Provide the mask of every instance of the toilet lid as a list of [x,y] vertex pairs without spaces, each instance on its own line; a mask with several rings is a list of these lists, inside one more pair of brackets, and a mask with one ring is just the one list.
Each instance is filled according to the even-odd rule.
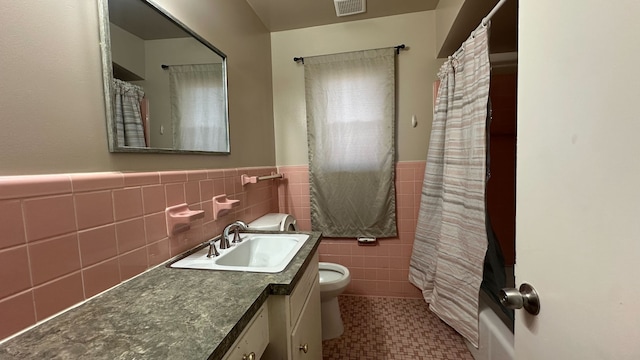
[[336,281],[340,280],[340,279],[345,275],[340,272],[327,269],[321,269],[323,270],[319,270],[319,279],[320,283],[324,283]]

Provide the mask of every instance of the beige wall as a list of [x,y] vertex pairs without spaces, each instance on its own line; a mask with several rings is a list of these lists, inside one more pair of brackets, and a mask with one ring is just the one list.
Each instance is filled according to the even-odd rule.
[[186,2],[177,0],[156,0],[160,5],[174,12],[176,17],[228,55],[228,67],[231,155],[223,156],[147,154],[112,154],[108,152],[104,108],[100,53],[98,42],[98,8],[96,1],[78,0],[54,1],[3,1],[0,16],[2,27],[0,34],[0,67],[2,74],[0,85],[0,175],[103,171],[221,168],[275,164],[269,33],[245,1],[203,0]]
[[140,77],[141,78],[145,78],[146,59],[145,52],[145,41],[110,22],[110,29],[111,51],[112,62],[117,64]]
[[448,36],[460,11],[465,3],[465,0],[440,0],[435,11],[436,11],[436,50],[435,54],[439,54],[444,46]]
[[[278,165],[299,165],[308,163],[307,152],[303,65],[294,62],[292,57],[318,55],[358,50],[393,46],[404,43],[410,48],[401,52],[397,59],[397,137],[398,161],[426,160],[427,149],[432,119],[432,84],[436,78],[437,71],[442,61],[435,59],[435,11],[423,12],[272,33],[273,99],[276,147],[276,160]],[[415,114],[419,123],[416,128],[411,128],[411,117]]]

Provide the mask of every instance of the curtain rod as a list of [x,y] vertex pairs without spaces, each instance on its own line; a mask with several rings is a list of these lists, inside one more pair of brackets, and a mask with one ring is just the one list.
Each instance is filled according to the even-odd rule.
[[171,65],[161,64],[161,68],[166,70],[173,66],[179,66],[196,65],[214,65],[219,63],[197,63],[195,64],[175,64]]
[[482,19],[481,23],[483,26],[487,26],[488,23],[495,14],[504,4],[508,0],[500,0],[489,13],[489,14]]
[[[394,46],[392,47],[396,49],[396,54],[399,54],[401,49],[405,49],[407,45],[403,44],[399,44],[401,45]],[[304,63],[304,57],[294,57],[293,60],[295,62],[301,61],[303,65]]]
[[[476,27],[476,29],[472,31],[470,36],[473,38],[480,27],[486,27],[491,19],[504,4],[508,0],[500,0],[487,15],[482,19],[480,24]],[[454,58],[458,56],[463,50],[464,52],[464,44],[450,56]]]

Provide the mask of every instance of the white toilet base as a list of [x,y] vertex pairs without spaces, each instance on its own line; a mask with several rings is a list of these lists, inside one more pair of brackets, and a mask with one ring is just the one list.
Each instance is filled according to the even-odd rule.
[[321,302],[322,333],[322,340],[326,340],[336,338],[342,335],[344,331],[344,327],[342,321],[337,296]]

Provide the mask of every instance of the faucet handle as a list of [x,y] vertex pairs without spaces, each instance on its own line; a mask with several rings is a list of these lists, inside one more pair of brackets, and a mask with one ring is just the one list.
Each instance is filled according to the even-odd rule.
[[234,231],[234,237],[232,243],[238,243],[242,242],[242,238],[241,240],[239,233],[239,229],[237,226]]
[[209,248],[207,256],[209,258],[215,257],[220,255],[218,251],[215,246],[215,242],[213,241],[211,241],[209,245]]

